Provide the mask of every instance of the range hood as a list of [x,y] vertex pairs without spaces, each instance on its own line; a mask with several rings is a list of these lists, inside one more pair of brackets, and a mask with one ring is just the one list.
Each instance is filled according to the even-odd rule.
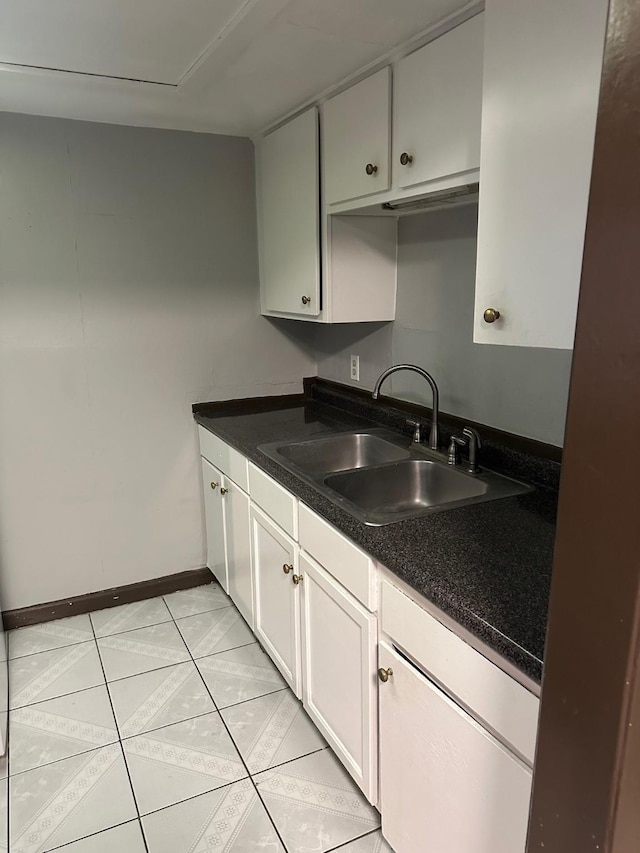
[[393,213],[397,215],[413,213],[470,203],[477,203],[479,199],[479,183],[476,182],[437,192],[418,198],[394,202],[386,202],[381,205],[382,211]]

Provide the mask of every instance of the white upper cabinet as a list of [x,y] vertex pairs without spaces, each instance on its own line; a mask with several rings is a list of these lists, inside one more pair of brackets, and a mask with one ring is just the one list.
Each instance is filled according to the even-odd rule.
[[478,169],[480,164],[480,136],[482,101],[483,15],[479,14],[399,62],[394,75],[395,108],[393,169],[398,187],[406,188]]
[[[482,147],[474,342],[558,348],[572,348],[574,335],[608,4],[607,0],[487,0],[485,15],[485,55],[483,81]],[[501,315],[486,314],[487,309],[498,311]]]
[[258,161],[258,186],[261,293],[263,313],[272,313],[289,316],[317,316],[320,310],[319,185],[319,150],[317,109],[312,108],[262,139],[259,146]]
[[391,68],[385,68],[331,99],[324,105],[322,117],[323,141],[323,165],[325,196],[326,203],[330,205],[334,203],[362,197],[389,189],[391,180],[390,156],[391,132]]

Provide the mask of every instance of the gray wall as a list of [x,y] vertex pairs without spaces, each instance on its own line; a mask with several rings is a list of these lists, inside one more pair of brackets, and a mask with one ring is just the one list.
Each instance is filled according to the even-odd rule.
[[191,403],[201,400],[301,391],[301,377],[315,373],[315,353],[302,324],[269,321],[259,316],[259,306],[252,143],[245,139],[38,118],[4,113],[0,115],[0,567],[4,608],[13,608],[133,582],[205,565],[199,463]]
[[[319,376],[349,383],[349,354],[358,353],[361,359],[361,386],[371,388],[378,374],[391,363],[406,362],[421,365],[434,375],[441,390],[441,406],[444,411],[515,433],[561,446],[563,438],[572,352],[559,350],[480,345],[472,343],[477,221],[477,206],[467,207],[406,217],[400,221],[399,234],[397,318],[395,322],[372,327],[352,325],[319,328],[317,340]],[[422,379],[399,373],[386,388],[387,392],[403,399],[431,404],[428,388]]]

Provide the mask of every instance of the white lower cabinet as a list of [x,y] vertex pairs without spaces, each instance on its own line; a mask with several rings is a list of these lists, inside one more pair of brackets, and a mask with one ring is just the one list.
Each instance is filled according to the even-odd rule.
[[300,645],[300,576],[298,572],[298,546],[263,513],[252,504],[250,514],[255,597],[255,632],[297,697],[301,698]]
[[205,518],[207,545],[207,565],[225,591],[229,591],[226,556],[224,521],[223,496],[220,491],[225,487],[223,475],[203,457],[201,458],[203,481]]
[[250,497],[234,483],[225,478],[226,491],[223,497],[228,587],[228,593],[244,618],[253,630],[254,627],[253,584],[251,560],[250,505]]
[[375,614],[370,613],[327,572],[322,567],[303,552],[298,560],[303,580],[302,652],[303,656],[303,702],[306,710],[370,802],[377,805],[377,686],[376,682],[377,622]]
[[384,836],[396,853],[525,853],[532,774],[529,768],[457,705],[418,669],[385,642],[379,644],[379,666],[388,680],[381,684],[379,694],[380,726],[380,772],[382,827]]
[[399,591],[389,574],[357,546],[254,465],[246,477],[249,495],[231,479],[231,469],[247,473],[246,459],[217,439],[209,451],[221,459],[220,470],[202,457],[209,567],[229,594],[315,724],[368,800],[381,810],[383,835],[396,853],[525,853],[539,700],[444,625],[409,591]]

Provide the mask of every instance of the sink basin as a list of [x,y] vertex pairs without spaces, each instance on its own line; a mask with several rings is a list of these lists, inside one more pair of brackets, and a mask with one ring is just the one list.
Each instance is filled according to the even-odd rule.
[[362,432],[335,435],[283,445],[275,448],[275,452],[282,458],[302,471],[314,473],[329,473],[363,468],[410,458],[409,451],[374,434]]
[[258,447],[264,454],[307,483],[335,504],[366,524],[374,526],[387,524],[461,506],[525,493],[532,490],[528,486],[486,469],[473,475],[448,465],[444,453],[407,443],[407,439],[388,430],[376,428],[329,434],[294,441],[265,444]]
[[332,475],[325,479],[325,484],[360,509],[372,516],[405,516],[419,513],[424,509],[479,497],[486,494],[490,488],[488,483],[431,460],[411,459],[389,465]]

